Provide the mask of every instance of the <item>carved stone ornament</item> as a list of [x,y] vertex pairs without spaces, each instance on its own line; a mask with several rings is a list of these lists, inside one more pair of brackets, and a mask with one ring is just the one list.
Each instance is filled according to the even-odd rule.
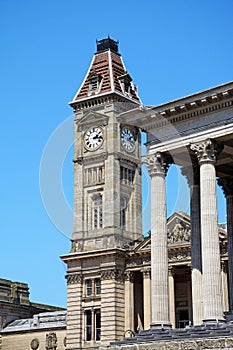
[[168,244],[185,243],[191,242],[190,241],[190,234],[191,232],[189,227],[187,227],[181,223],[178,219],[176,219],[176,223],[172,231],[169,230],[169,228],[167,234],[168,240]]
[[130,271],[126,271],[124,274],[124,278],[126,282],[127,281],[133,282],[134,280],[134,272]]
[[46,334],[46,350],[56,350],[57,348],[57,337],[55,332],[51,332],[51,333]]
[[189,187],[193,185],[199,185],[200,181],[200,169],[199,165],[194,163],[195,164],[186,167],[182,167],[181,170],[182,175],[185,176],[186,179],[189,186]]
[[214,164],[217,160],[218,155],[220,154],[223,149],[223,144],[210,139],[208,139],[204,141],[199,143],[191,144],[189,148],[193,151],[197,158],[199,162],[199,163],[208,162],[214,162]]
[[226,197],[232,195],[233,195],[233,177],[228,177],[224,178],[219,178],[218,180],[218,184],[222,189],[225,196]]
[[164,175],[166,176],[168,169],[171,163],[173,162],[171,157],[160,152],[158,152],[155,154],[149,155],[145,157],[143,157],[143,164],[144,162],[147,166],[150,176],[157,175]]
[[106,270],[101,272],[101,279],[104,280],[114,280],[122,282],[124,281],[124,271],[118,269],[115,269],[111,270]]
[[191,257],[191,255],[190,251],[177,251],[179,252],[170,253],[169,256],[169,261],[175,261],[173,262],[179,261],[186,260]]
[[79,274],[73,274],[69,275],[69,274],[66,276],[67,280],[67,284],[72,284],[81,283],[82,281],[82,276]]
[[39,348],[39,340],[36,338],[34,338],[31,342],[31,344],[30,345],[32,350],[35,350]]

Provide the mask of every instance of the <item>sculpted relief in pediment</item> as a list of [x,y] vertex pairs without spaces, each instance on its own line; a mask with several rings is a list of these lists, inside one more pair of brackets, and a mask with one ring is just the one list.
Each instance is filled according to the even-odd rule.
[[182,222],[177,218],[173,227],[172,226],[168,227],[167,235],[168,237],[168,244],[186,243],[190,242],[190,227],[184,223]]

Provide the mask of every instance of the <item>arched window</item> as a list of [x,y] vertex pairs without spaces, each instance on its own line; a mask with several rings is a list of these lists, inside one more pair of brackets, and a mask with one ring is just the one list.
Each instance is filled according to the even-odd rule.
[[100,195],[98,195],[93,198],[93,229],[99,229],[103,227],[103,223],[102,208],[102,196]]

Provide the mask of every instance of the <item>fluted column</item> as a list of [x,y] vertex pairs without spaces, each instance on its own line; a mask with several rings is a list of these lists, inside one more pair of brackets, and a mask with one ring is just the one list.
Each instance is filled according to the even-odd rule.
[[168,166],[168,159],[163,153],[157,153],[150,156],[145,157],[145,162],[148,167],[149,173],[151,177],[151,275],[152,319],[151,327],[171,327],[169,316],[169,303],[168,280],[168,258],[167,235],[166,203],[166,183],[165,179]]
[[150,269],[145,269],[141,272],[143,272],[143,298],[144,306],[144,329],[148,329],[150,328],[151,320],[151,273]]
[[228,266],[229,288],[229,312],[233,314],[233,177],[228,177],[226,178],[221,178],[218,180],[218,184],[222,187],[224,194],[226,198],[227,210],[227,228],[228,250]]
[[170,317],[170,321],[173,328],[175,328],[176,324],[175,313],[175,291],[174,280],[174,276],[175,272],[173,267],[171,265],[168,269],[169,289],[169,301]]
[[223,310],[226,311],[224,312],[229,311],[229,305],[228,298],[229,300],[228,294],[228,290],[227,273],[227,265],[226,261],[221,261],[221,272],[222,280],[223,298]]
[[134,285],[133,272],[129,271],[125,273],[125,331],[129,330],[134,331]]
[[201,325],[203,318],[203,306],[202,283],[202,265],[201,242],[201,237],[200,214],[200,169],[198,164],[193,160],[193,166],[185,167],[182,168],[182,173],[186,178],[190,188],[190,212],[191,234],[191,271],[192,293],[192,303],[193,321],[193,325]]
[[208,323],[211,322],[224,322],[223,312],[222,297],[221,273],[218,228],[217,203],[216,194],[216,176],[215,165],[217,156],[222,149],[222,145],[209,139],[201,143],[191,145],[190,147],[195,153],[200,165],[200,188],[201,210],[201,229],[202,251],[203,292],[203,321]]

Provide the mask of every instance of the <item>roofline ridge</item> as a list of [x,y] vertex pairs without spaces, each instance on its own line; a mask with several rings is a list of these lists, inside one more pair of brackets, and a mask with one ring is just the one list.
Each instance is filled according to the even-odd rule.
[[94,57],[96,56],[93,56],[90,64],[86,74],[83,80],[81,85],[80,86],[80,87],[74,96],[73,101],[75,101],[75,99],[79,94],[88,77],[92,67],[94,61]]
[[108,61],[109,67],[110,81],[111,87],[111,92],[114,92],[114,81],[113,77],[112,62],[111,51],[109,48],[108,53],[108,59],[109,63]]

